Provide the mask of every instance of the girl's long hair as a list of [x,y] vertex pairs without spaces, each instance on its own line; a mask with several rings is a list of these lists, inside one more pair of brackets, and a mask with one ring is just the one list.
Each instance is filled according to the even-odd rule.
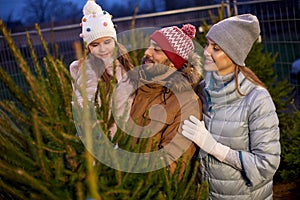
[[[116,53],[115,57],[120,63],[125,71],[127,72],[134,68],[130,57],[127,50],[121,43],[115,42],[116,44]],[[107,93],[110,89],[110,81],[112,80],[112,76],[108,74],[105,70],[105,66],[103,62],[97,66],[97,69],[94,69],[98,77],[98,79],[102,79],[106,84],[107,88]],[[88,54],[90,53],[89,49],[87,50]]]
[[116,42],[116,45],[118,49],[117,52],[117,58],[120,63],[124,68],[127,73],[128,71],[133,69],[133,65],[130,57],[126,48],[120,43]]
[[[127,50],[121,43],[115,42],[116,43],[117,51],[116,49],[117,54],[116,57],[117,59],[124,68],[124,69],[126,72],[132,69],[133,69],[133,65],[130,57]],[[84,60],[84,58],[81,58],[80,61],[80,65]],[[91,52],[89,51],[91,50],[87,49],[87,55]]]

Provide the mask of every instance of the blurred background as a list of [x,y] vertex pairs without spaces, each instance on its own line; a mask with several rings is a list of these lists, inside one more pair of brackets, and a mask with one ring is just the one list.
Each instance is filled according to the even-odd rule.
[[[204,22],[212,25],[214,17],[218,17],[220,8],[224,14],[224,18],[237,14],[250,13],[257,15],[261,24],[261,40],[266,50],[274,54],[278,53],[274,68],[280,80],[287,80],[296,87],[295,91],[299,97],[300,68],[298,59],[300,59],[300,38],[299,34],[300,20],[300,0],[226,0],[222,1],[218,0],[188,0],[184,1],[178,0],[102,0],[96,2],[104,9],[112,14],[118,33],[134,28],[145,27],[160,27],[174,25],[180,26],[186,23],[190,23],[198,27],[200,32]],[[0,17],[11,32],[11,34],[16,44],[25,55],[28,51],[25,31],[30,32],[34,47],[37,49],[41,48],[40,43],[33,24],[38,23],[42,30],[43,35],[47,41],[56,43],[59,48],[59,54],[63,59],[67,66],[71,61],[75,59],[75,54],[72,46],[75,40],[81,42],[79,35],[81,31],[79,24],[83,15],[81,10],[87,0],[54,0],[50,1],[46,0],[29,0],[25,1],[21,0],[1,0],[0,13]],[[2,67],[11,74],[17,77],[18,73],[16,65],[10,55],[3,39],[0,34],[0,62]],[[0,84],[0,98],[9,98],[4,86]],[[295,104],[299,107],[299,98],[295,98]],[[40,59],[44,56],[41,50]]]

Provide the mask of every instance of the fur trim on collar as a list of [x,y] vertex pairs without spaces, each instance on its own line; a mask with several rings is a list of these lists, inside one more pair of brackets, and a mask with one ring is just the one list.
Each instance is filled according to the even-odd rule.
[[192,86],[190,82],[188,80],[184,75],[182,72],[176,71],[177,72],[168,77],[165,81],[166,81],[166,85],[164,85],[172,91],[175,92],[182,92],[186,91],[191,90]]

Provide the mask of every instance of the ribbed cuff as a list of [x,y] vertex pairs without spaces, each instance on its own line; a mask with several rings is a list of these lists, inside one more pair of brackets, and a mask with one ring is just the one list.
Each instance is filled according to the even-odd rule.
[[228,153],[230,149],[229,147],[224,145],[220,143],[217,143],[214,147],[212,151],[211,150],[211,155],[212,155],[218,159],[219,161],[223,162]]

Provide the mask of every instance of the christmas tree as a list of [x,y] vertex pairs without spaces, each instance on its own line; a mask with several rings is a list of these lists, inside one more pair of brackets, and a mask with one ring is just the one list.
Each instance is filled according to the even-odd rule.
[[[207,184],[195,184],[195,178],[198,164],[190,165],[180,180],[178,176],[180,170],[176,171],[174,175],[170,175],[166,168],[140,173],[125,172],[108,166],[97,160],[88,149],[89,143],[87,147],[76,134],[78,130],[75,126],[72,99],[71,77],[67,68],[62,61],[52,56],[38,26],[36,28],[46,55],[40,63],[37,58],[29,34],[27,36],[33,62],[33,66],[30,66],[19,51],[2,21],[0,21],[0,29],[21,71],[28,86],[28,91],[23,91],[1,67],[0,72],[1,80],[9,90],[15,101],[0,100],[0,144],[1,148],[0,177],[0,199],[112,199],[207,199]],[[106,126],[110,121],[108,109],[110,102],[103,99],[101,107],[97,108],[100,114],[97,115],[104,134],[108,135]],[[91,133],[91,138],[95,137],[89,130],[92,121],[88,121],[81,126],[87,135]],[[118,160],[113,158],[113,154],[108,152],[112,162],[118,163]],[[89,110],[83,110],[85,117],[91,117]],[[100,82],[99,87],[104,87]]]

